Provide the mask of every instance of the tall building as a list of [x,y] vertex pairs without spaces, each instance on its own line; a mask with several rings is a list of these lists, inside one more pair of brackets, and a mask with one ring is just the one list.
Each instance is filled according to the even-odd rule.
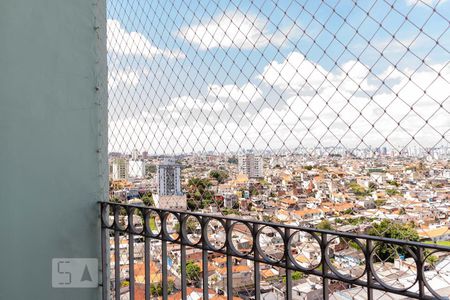
[[129,163],[127,159],[121,158],[116,158],[110,161],[110,178],[114,180],[128,180],[129,176]]
[[160,195],[181,195],[181,165],[177,164],[174,160],[166,158],[158,165],[157,170],[157,175],[158,189],[157,193]]
[[186,209],[187,207],[186,195],[183,194],[181,190],[181,165],[176,163],[173,159],[166,158],[158,165],[156,174],[157,178],[157,193],[154,197],[155,203],[159,208],[170,209]]
[[264,177],[263,172],[263,158],[259,156],[255,156],[254,154],[246,154],[238,157],[238,167],[239,173],[247,175],[250,178],[260,178]]

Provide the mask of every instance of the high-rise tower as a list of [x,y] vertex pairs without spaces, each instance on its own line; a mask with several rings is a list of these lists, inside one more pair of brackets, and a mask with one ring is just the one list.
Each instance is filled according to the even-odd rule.
[[238,165],[239,173],[247,175],[250,178],[260,178],[264,177],[263,172],[263,158],[259,156],[255,156],[254,154],[246,154],[238,157]]
[[186,195],[183,194],[181,190],[181,165],[176,163],[174,159],[166,158],[160,162],[157,168],[157,194],[153,197],[155,201],[156,206],[166,209],[186,209],[187,207]]
[[158,192],[157,190],[158,195],[163,196],[182,195],[181,188],[181,165],[176,163],[173,159],[166,158],[158,165],[157,170],[157,174]]

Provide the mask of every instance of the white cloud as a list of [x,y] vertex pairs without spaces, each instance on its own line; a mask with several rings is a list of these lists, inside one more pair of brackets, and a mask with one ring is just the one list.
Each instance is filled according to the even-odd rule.
[[251,13],[244,13],[237,10],[226,12],[202,23],[182,28],[178,35],[188,41],[192,44],[197,45],[203,50],[213,48],[229,48],[250,49],[263,47],[269,44],[280,46],[286,41],[288,35],[293,35],[299,28],[292,26],[277,31],[270,29],[270,22],[266,18],[255,15]]
[[262,99],[261,91],[257,87],[250,83],[246,83],[241,87],[234,85],[209,85],[209,95],[215,98],[218,98],[222,100],[232,100],[239,103],[247,103],[258,100]]
[[293,52],[281,63],[274,61],[265,67],[263,73],[258,78],[273,86],[275,86],[281,89],[286,89],[289,87],[294,89],[309,88],[318,89],[325,80],[325,75],[327,72],[319,65],[317,65],[309,61],[299,52]]
[[[450,66],[438,65],[422,68],[417,71],[409,69],[398,70],[390,67],[380,74],[372,74],[368,68],[359,62],[351,61],[347,62],[340,67],[339,71],[331,72],[308,60],[299,53],[291,53],[282,63],[273,62],[267,66],[259,77],[273,88],[299,94],[299,96],[291,98],[286,101],[290,108],[275,110],[268,115],[276,116],[268,119],[277,125],[277,115],[287,114],[284,123],[293,125],[300,119],[304,128],[309,130],[308,134],[320,138],[329,126],[329,131],[346,142],[347,146],[356,145],[363,139],[365,144],[378,145],[383,143],[385,136],[393,146],[403,146],[411,141],[411,135],[415,136],[417,142],[425,146],[432,146],[442,137],[438,132],[447,132],[450,127],[448,96],[450,71]],[[344,133],[350,125],[353,137],[349,139]],[[381,87],[373,97],[369,97],[377,87]],[[383,80],[392,82],[382,84]],[[440,70],[441,76],[436,75]]]
[[432,6],[433,5],[436,3],[443,3],[448,0],[406,0],[406,3],[409,5],[415,5],[416,3],[420,5],[424,5],[424,4]]
[[265,67],[262,74],[257,77],[270,85],[283,90],[289,89],[315,92],[319,90],[326,90],[339,88],[340,93],[351,94],[355,93],[360,87],[366,91],[373,90],[374,87],[370,85],[367,79],[369,72],[368,68],[359,62],[353,61],[348,61],[340,67],[341,71],[337,73],[333,73],[329,72],[319,65],[306,59],[300,52],[291,52],[282,63],[274,61]]
[[121,24],[118,20],[108,19],[107,22],[107,45],[108,51],[112,52],[118,55],[128,55],[141,56],[145,58],[150,59],[157,55],[161,55],[168,58],[173,58],[180,59],[186,57],[180,50],[173,50],[161,49],[153,45],[143,34],[136,32],[128,32]]
[[171,113],[176,112],[179,116],[192,114],[193,111],[207,113],[211,111],[219,112],[225,109],[227,109],[228,105],[220,100],[214,101],[207,101],[205,96],[203,99],[199,98],[195,98],[190,96],[182,96],[180,97],[176,97],[171,99],[170,103],[165,107],[160,107],[159,110],[165,112],[163,111],[167,111]]
[[139,77],[138,73],[132,70],[126,70],[114,69],[108,71],[108,85],[109,89],[113,89],[117,88],[120,84],[123,84],[129,88],[133,88],[137,86],[139,83],[140,75]]
[[[258,77],[259,82],[237,85],[209,85],[203,95],[173,97],[167,105],[158,107],[158,111],[148,112],[148,118],[137,115],[130,119],[114,121],[110,136],[112,145],[141,148],[161,153],[200,151],[216,149],[222,151],[253,147],[277,149],[284,146],[294,148],[298,146],[315,147],[319,142],[326,146],[335,146],[340,142],[349,148],[358,146],[363,138],[363,145],[380,146],[384,144],[386,136],[390,144],[399,149],[411,142],[411,135],[415,136],[416,142],[426,147],[433,146],[450,127],[448,92],[450,88],[450,65],[436,64],[416,70],[389,67],[377,74],[371,73],[367,67],[359,62],[349,61],[332,71],[306,59],[302,54],[293,52],[283,61],[269,63]],[[258,103],[258,110],[252,109],[250,103]],[[120,140],[130,138],[131,142]]]
[[176,97],[172,98],[166,106],[159,107],[159,111],[174,114],[170,117],[176,116],[178,118],[196,113],[202,113],[209,116],[213,111],[213,116],[218,116],[224,111],[233,107],[246,104],[252,101],[261,100],[262,96],[261,92],[257,87],[250,83],[247,83],[242,86],[230,85],[210,85],[206,94],[196,98],[188,95],[186,96]]
[[190,111],[194,109],[198,109],[203,107],[205,104],[204,100],[194,98],[189,96],[181,96],[183,97],[178,97],[172,98],[170,104],[166,107],[160,107],[160,110],[166,110],[170,112],[177,111],[181,111],[186,110]]

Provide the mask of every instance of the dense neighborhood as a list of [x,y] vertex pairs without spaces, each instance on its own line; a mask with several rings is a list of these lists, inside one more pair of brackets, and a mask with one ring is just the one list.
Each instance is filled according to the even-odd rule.
[[[301,227],[324,229],[445,245],[450,245],[450,167],[447,160],[438,155],[421,157],[403,154],[391,155],[381,152],[364,156],[346,155],[308,156],[292,154],[280,155],[246,153],[235,155],[185,155],[172,158],[175,166],[180,166],[180,184],[187,210],[216,215],[225,215],[246,220],[257,220]],[[146,153],[127,155],[112,153],[110,157],[110,201],[159,207],[152,198],[159,193],[161,157],[149,157]],[[187,262],[189,293],[192,298],[201,298],[201,285],[204,268],[208,273],[210,299],[226,299],[227,279],[226,257],[221,253],[209,252],[207,269],[202,267],[202,249],[188,248]],[[373,257],[374,268],[383,282],[396,288],[404,288],[416,285],[416,264],[405,249],[381,244]],[[333,270],[351,278],[360,278],[364,272],[364,241],[329,236],[328,254]],[[308,232],[298,231],[290,238],[289,253],[298,266],[309,269],[319,266],[321,257],[319,241]],[[232,268],[233,296],[245,299],[254,299],[254,262],[241,257],[235,257]],[[259,264],[261,293],[264,299],[280,299],[285,297],[286,270],[270,264]],[[434,253],[427,258],[427,274],[434,289],[448,295],[450,279],[450,256],[446,253]],[[293,283],[292,294],[294,299],[319,299],[322,294],[322,283],[320,278],[297,271],[291,274]],[[264,227],[258,237],[258,245],[269,261],[280,261],[284,255],[284,243],[281,232],[274,227]],[[168,243],[170,299],[180,299],[180,244]],[[244,223],[238,222],[233,227],[232,244],[240,254],[250,253],[255,242],[250,230]],[[152,262],[150,267],[153,296],[161,295],[161,241],[154,239],[151,244]],[[330,299],[344,299],[363,293],[363,289],[338,281],[332,281],[330,285]],[[137,300],[144,291],[139,285],[143,283],[143,242],[135,241],[135,277]],[[226,239],[222,224],[209,222],[208,227],[208,240],[221,249]],[[127,290],[128,270],[128,239],[123,235],[121,242],[121,276],[124,294]],[[199,223],[192,219],[189,238],[200,240],[201,228]],[[166,222],[174,236],[178,236],[180,225],[175,217]],[[378,298],[408,299],[407,296],[381,294]],[[155,231],[160,230],[161,222],[155,217],[151,223]]]

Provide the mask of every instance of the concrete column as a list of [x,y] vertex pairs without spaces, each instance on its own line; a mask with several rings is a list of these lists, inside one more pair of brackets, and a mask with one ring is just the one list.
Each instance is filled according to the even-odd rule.
[[105,0],[1,0],[0,5],[0,299],[99,299],[100,288],[84,289],[56,289],[52,287],[52,258],[100,258],[100,233],[97,201],[104,199],[107,183],[106,146],[107,121],[106,110],[106,50],[105,33],[106,27]]

